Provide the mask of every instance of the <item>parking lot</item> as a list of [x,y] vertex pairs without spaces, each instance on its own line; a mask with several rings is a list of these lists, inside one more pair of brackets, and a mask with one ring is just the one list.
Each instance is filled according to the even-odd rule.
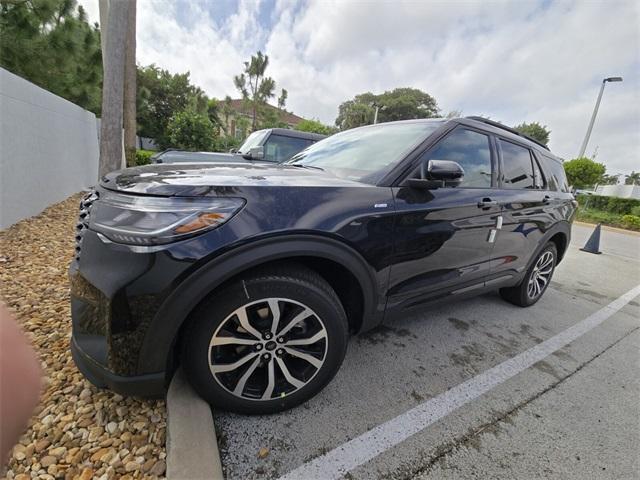
[[571,245],[546,294],[534,307],[524,309],[507,304],[496,293],[430,308],[422,314],[353,338],[342,368],[330,385],[314,399],[288,412],[270,416],[242,416],[216,412],[215,421],[226,478],[335,478],[342,476],[359,479],[506,478],[638,478],[640,471],[637,448],[640,443],[640,383],[637,375],[640,357],[640,300],[636,296],[640,279],[640,236],[603,230],[600,256],[579,251],[593,228],[575,225]]

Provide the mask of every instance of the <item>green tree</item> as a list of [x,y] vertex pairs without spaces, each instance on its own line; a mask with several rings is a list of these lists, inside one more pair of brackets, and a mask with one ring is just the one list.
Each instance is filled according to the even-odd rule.
[[232,101],[231,97],[227,95],[223,100],[218,102],[217,109],[217,117],[219,121],[219,125],[223,132],[224,132],[225,136],[229,136],[229,132],[230,118],[234,115],[235,111],[232,106]]
[[378,122],[384,122],[400,120],[423,118],[432,118],[438,115],[439,110],[435,99],[427,93],[415,88],[397,88],[378,95],[368,92],[357,95],[353,99],[342,103],[339,107],[339,111],[335,123],[341,130],[352,128],[373,123],[376,106],[378,107]]
[[199,151],[208,151],[213,150],[216,139],[214,133],[214,126],[206,115],[198,113],[192,110],[185,110],[174,115],[170,120],[167,127],[167,132],[171,146],[177,148],[184,150]]
[[616,175],[610,175],[607,174],[603,175],[599,182],[600,184],[605,185],[614,185],[618,184],[620,174]]
[[349,100],[342,103],[339,107],[339,111],[338,116],[335,121],[335,125],[341,130],[345,130],[365,125],[372,124],[375,111],[371,103],[363,103],[359,97],[361,96],[356,96],[354,100]]
[[583,188],[590,187],[600,182],[606,170],[604,165],[585,157],[581,157],[565,162],[564,167],[569,184],[576,188]]
[[73,0],[0,0],[0,66],[51,92],[99,115],[101,108],[102,60],[101,54],[100,33],[97,24],[89,25],[84,9]]
[[268,105],[264,104],[258,108],[258,114],[259,120],[257,128],[261,129],[270,128],[288,128],[288,124],[281,119],[282,111]]
[[265,73],[268,66],[269,57],[258,51],[248,62],[244,62],[244,72],[234,77],[234,83],[236,87],[241,94],[243,99],[251,106],[252,112],[252,121],[251,125],[252,131],[256,129],[260,107],[267,102],[270,98],[274,96],[275,82],[271,77],[265,77]]
[[208,100],[201,89],[192,85],[189,78],[189,73],[173,74],[166,70],[161,69],[152,64],[146,67],[138,68],[137,83],[138,87],[137,104],[137,113],[138,131],[141,136],[154,138],[163,149],[170,145],[167,129],[170,119],[178,113],[188,109],[197,113],[206,115],[208,111]]
[[631,174],[625,175],[625,185],[640,185],[640,172],[638,172],[632,171]]
[[305,119],[298,123],[295,128],[297,130],[306,132],[317,133],[325,135],[330,135],[336,132],[337,129],[323,124],[318,120],[311,120]]
[[538,122],[526,123],[524,122],[512,128],[532,138],[545,145],[548,145],[550,135],[550,131],[547,127],[540,124]]
[[220,108],[221,106],[219,100],[213,98],[208,99],[206,112],[207,116],[213,125],[219,126],[221,122],[220,117]]
[[278,98],[278,108],[282,110],[285,108],[286,103],[288,95],[288,91],[287,90],[283,88],[279,97]]

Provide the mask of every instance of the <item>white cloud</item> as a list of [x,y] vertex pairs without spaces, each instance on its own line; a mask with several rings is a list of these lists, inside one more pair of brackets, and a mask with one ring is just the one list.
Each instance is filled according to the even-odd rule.
[[[598,145],[598,160],[606,163],[609,172],[618,173],[640,168],[640,3],[630,1],[572,2],[421,2],[383,1],[369,2],[276,0],[267,27],[260,13],[263,1],[240,0],[233,15],[220,19],[213,3],[138,0],[138,61],[142,64],[154,63],[175,72],[190,71],[193,81],[214,97],[236,96],[232,78],[242,70],[242,62],[261,47],[270,57],[269,75],[289,91],[288,108],[301,115],[333,123],[339,103],[364,91],[379,92],[401,86],[421,88],[434,96],[444,112],[458,108],[466,115],[483,114],[509,124],[538,120],[551,128],[551,149],[567,159],[578,154],[602,77],[617,75],[625,77],[624,83],[608,84],[587,153],[591,154]],[[90,18],[97,18],[97,8],[88,7]]]

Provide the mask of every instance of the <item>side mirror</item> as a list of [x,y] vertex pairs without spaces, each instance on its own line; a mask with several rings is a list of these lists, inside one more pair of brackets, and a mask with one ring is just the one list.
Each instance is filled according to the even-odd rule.
[[456,161],[440,160],[430,160],[421,164],[420,174],[420,178],[408,179],[407,183],[410,187],[429,189],[435,189],[448,186],[454,187],[460,184],[464,176],[464,170]]
[[264,159],[264,147],[262,146],[258,146],[254,147],[250,147],[249,152],[245,155],[245,158],[252,160],[260,160]]
[[232,148],[227,152],[232,154],[237,153],[237,149],[236,148]]

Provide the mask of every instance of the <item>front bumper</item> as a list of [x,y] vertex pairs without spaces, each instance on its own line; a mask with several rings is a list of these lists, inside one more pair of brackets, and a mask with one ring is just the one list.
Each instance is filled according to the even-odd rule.
[[131,376],[124,376],[116,375],[84,353],[78,345],[74,337],[71,338],[71,349],[72,357],[76,365],[83,375],[94,385],[101,388],[109,388],[115,392],[127,395],[143,396],[148,397],[160,396],[166,391],[165,380],[165,372],[150,374]]
[[77,254],[69,269],[72,327],[71,351],[74,360],[80,371],[97,387],[107,387],[117,392],[130,395],[155,396],[164,393],[166,384],[166,361],[159,369],[157,365],[149,365],[140,353],[144,341],[152,342],[156,332],[149,327],[161,303],[171,289],[171,282],[187,264],[171,261],[164,253],[138,253],[102,242],[93,231],[84,230]]

